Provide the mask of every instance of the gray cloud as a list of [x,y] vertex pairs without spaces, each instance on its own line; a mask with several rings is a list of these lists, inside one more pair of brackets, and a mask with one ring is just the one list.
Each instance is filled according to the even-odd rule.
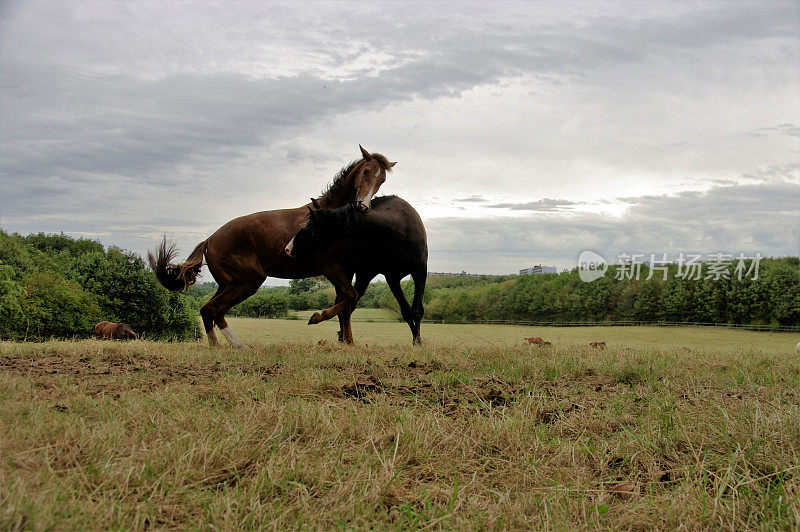
[[[529,263],[548,261],[562,267],[574,266],[577,255],[587,249],[599,252],[609,259],[623,253],[708,253],[717,252],[771,255],[800,254],[800,186],[792,184],[764,184],[713,188],[707,192],[686,192],[671,196],[648,196],[623,199],[632,206],[622,217],[585,213],[537,213],[525,217],[475,218],[440,218],[427,221],[430,248],[438,252],[430,258],[437,268],[445,269],[471,266],[472,270],[488,273],[511,273]],[[474,255],[474,262],[467,259]]]
[[775,126],[765,127],[758,128],[746,134],[756,137],[765,137],[773,135],[796,137],[800,137],[800,127],[796,125],[785,123],[787,124],[779,124]]
[[[699,9],[690,16],[622,19],[595,16],[586,20],[587,26],[578,33],[570,23],[560,27],[538,24],[544,32],[521,31],[524,17],[486,24],[471,31],[459,23],[469,15],[453,16],[450,9],[433,9],[429,20],[436,22],[437,34],[430,35],[428,18],[404,17],[405,27],[371,23],[379,13],[348,12],[349,25],[364,28],[349,48],[327,47],[338,35],[326,24],[308,24],[296,34],[299,50],[325,54],[322,63],[333,69],[345,67],[364,55],[384,53],[394,59],[383,65],[356,69],[347,80],[334,79],[312,68],[289,75],[262,76],[226,71],[190,70],[185,63],[169,64],[170,56],[183,61],[195,59],[195,54],[158,35],[167,62],[155,63],[152,49],[144,76],[132,69],[143,63],[122,52],[142,28],[131,24],[125,16],[137,14],[156,20],[152,10],[126,3],[122,13],[108,8],[100,9],[95,19],[79,20],[67,13],[79,7],[40,2],[30,7],[12,4],[4,20],[3,67],[3,166],[8,176],[33,176],[57,172],[154,173],[191,160],[203,164],[240,156],[242,149],[276,141],[289,128],[302,126],[328,116],[410,99],[455,96],[476,85],[492,83],[503,77],[532,73],[544,76],[568,76],[575,82],[606,65],[644,61],[658,49],[690,49],[795,36],[796,26],[787,15],[796,11],[791,4],[744,4],[736,9]],[[259,24],[272,29],[280,26],[270,16],[287,13],[286,5],[262,10],[247,9]],[[213,9],[194,15],[202,27],[216,23]],[[75,34],[60,26],[64,19],[74,25]],[[121,47],[96,45],[107,38]],[[329,13],[335,21],[345,22],[343,14]],[[104,27],[106,22],[126,21],[120,26]],[[245,34],[255,34],[253,26],[246,26]],[[39,35],[45,29],[54,31],[52,35]],[[11,51],[31,46],[32,51]],[[389,9],[384,18],[400,10]]]
[[470,203],[481,203],[488,202],[489,200],[480,196],[474,195],[469,197],[456,199],[451,200],[455,202]]
[[770,164],[764,165],[750,172],[742,174],[742,177],[762,183],[800,183],[800,164],[796,163],[790,163],[786,164]]
[[495,208],[500,208],[514,210],[536,211],[543,212],[560,211],[567,210],[565,207],[576,205],[576,202],[562,199],[556,199],[544,198],[540,200],[523,203],[501,203],[489,205],[486,207]]
[[[729,190],[659,196],[672,186],[695,188],[746,181],[778,186],[797,182],[797,73],[798,5],[793,2],[676,3],[672,4],[574,3],[467,4],[431,3],[335,4],[249,3],[227,4],[44,2],[4,2],[0,8],[0,223],[8,230],[68,232],[103,235],[102,240],[142,251],[164,230],[185,239],[199,238],[233,217],[255,210],[288,206],[318,192],[337,170],[355,156],[358,142],[401,162],[385,188],[415,198],[452,197],[465,212],[486,206],[532,213],[528,220],[433,221],[431,257],[502,252],[489,244],[495,236],[515,250],[531,229],[550,246],[538,223],[552,224],[554,253],[566,253],[563,243],[645,243],[649,230],[668,233],[658,241],[736,242],[740,220],[723,214],[728,205],[782,221],[792,209],[771,212]],[[629,193],[626,219],[637,219],[637,228],[627,237],[614,218],[578,213],[569,207]],[[726,222],[705,221],[710,235],[679,225],[667,231],[669,209],[678,208],[682,217],[703,206]],[[777,247],[795,242],[772,237],[766,229],[753,238]],[[493,203],[489,198],[541,198],[544,193],[559,200]],[[461,238],[473,225],[481,246]],[[765,198],[765,188],[754,188],[755,197]],[[784,206],[777,193],[767,200]]]

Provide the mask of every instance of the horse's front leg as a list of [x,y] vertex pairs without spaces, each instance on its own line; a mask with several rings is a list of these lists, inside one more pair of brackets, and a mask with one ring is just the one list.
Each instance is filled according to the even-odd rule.
[[350,302],[344,300],[324,310],[314,313],[309,320],[308,324],[316,324],[334,317],[347,308],[349,308]]
[[[339,341],[344,342],[347,337],[352,338],[351,317],[357,305],[358,300],[362,298],[365,293],[370,281],[375,277],[376,273],[368,273],[363,271],[355,274],[354,288],[358,298],[351,308],[342,310],[338,315],[340,324]],[[337,303],[342,299],[342,295],[337,292]]]
[[315,324],[333,317],[341,313],[345,313],[341,328],[342,340],[347,343],[353,343],[351,327],[349,325],[349,315],[356,304],[358,299],[358,294],[351,283],[352,275],[348,276],[338,267],[332,267],[329,271],[323,272],[324,276],[335,286],[338,301],[334,305],[329,308],[313,314],[308,323]]
[[[340,343],[346,341],[344,340],[347,335],[346,331],[349,329],[350,323],[350,317],[352,313],[353,309],[352,308],[348,309],[344,309],[338,313],[337,317],[339,322],[338,340]],[[343,299],[343,295],[337,291],[335,303],[336,304],[340,303]]]

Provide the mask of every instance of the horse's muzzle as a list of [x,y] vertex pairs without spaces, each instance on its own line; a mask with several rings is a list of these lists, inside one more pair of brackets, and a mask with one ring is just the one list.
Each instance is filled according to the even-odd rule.
[[357,201],[355,206],[358,211],[362,213],[367,213],[370,209],[370,205],[366,204],[362,201]]

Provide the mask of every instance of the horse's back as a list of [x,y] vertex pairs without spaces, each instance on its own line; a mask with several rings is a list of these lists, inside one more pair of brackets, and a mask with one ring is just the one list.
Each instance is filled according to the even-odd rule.
[[373,199],[373,208],[363,216],[363,224],[367,227],[374,225],[384,232],[389,229],[391,233],[395,233],[397,238],[407,241],[411,241],[424,246],[427,253],[427,237],[423,222],[417,211],[405,200],[397,196],[387,196]]
[[359,242],[366,247],[366,252],[362,256],[362,265],[372,263],[383,273],[394,270],[403,275],[426,269],[428,252],[426,232],[421,218],[415,209],[405,200],[396,196],[386,196],[373,199],[372,209],[359,219]]
[[235,218],[218,229],[207,241],[206,258],[209,269],[218,283],[223,284],[247,278],[251,283],[260,284],[267,275],[274,275],[280,272],[273,272],[275,262],[280,260],[285,246],[297,232],[305,221],[307,210],[303,207],[297,208],[262,211]]
[[424,233],[424,226],[418,213],[410,203],[398,196],[391,195],[374,198],[372,202],[371,213],[378,213],[397,220],[402,220],[403,224],[407,226],[416,228],[420,230]]

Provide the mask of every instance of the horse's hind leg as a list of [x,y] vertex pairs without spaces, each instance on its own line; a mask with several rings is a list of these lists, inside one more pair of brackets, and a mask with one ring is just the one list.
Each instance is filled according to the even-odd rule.
[[420,327],[422,319],[424,315],[423,298],[427,276],[427,270],[425,268],[411,274],[414,282],[414,296],[411,308],[414,325],[412,332],[415,344],[421,344]]
[[[213,321],[212,328],[213,335],[213,323],[219,327],[221,332],[232,346],[243,348],[247,347],[233,332],[229,327],[225,319],[225,315],[230,308],[243,301],[255,293],[260,285],[260,283],[255,285],[238,285],[221,287],[215,295],[203,308],[209,307],[207,311]],[[209,336],[209,341],[212,345],[216,345],[216,337]],[[207,328],[206,317],[200,310]]]
[[220,286],[215,294],[200,310],[201,315],[210,346],[214,346],[219,345],[216,335],[213,329],[214,327],[214,306],[212,302],[223,292],[224,287]]
[[399,305],[402,316],[409,326],[412,333],[413,342],[417,344],[418,328],[415,328],[415,322],[411,307],[409,305],[402,290],[400,283],[400,277],[396,276],[386,276],[387,284],[392,292]]
[[356,291],[358,300],[360,300],[364,295],[368,286],[371,281],[377,274],[373,273],[356,273],[354,288]]

